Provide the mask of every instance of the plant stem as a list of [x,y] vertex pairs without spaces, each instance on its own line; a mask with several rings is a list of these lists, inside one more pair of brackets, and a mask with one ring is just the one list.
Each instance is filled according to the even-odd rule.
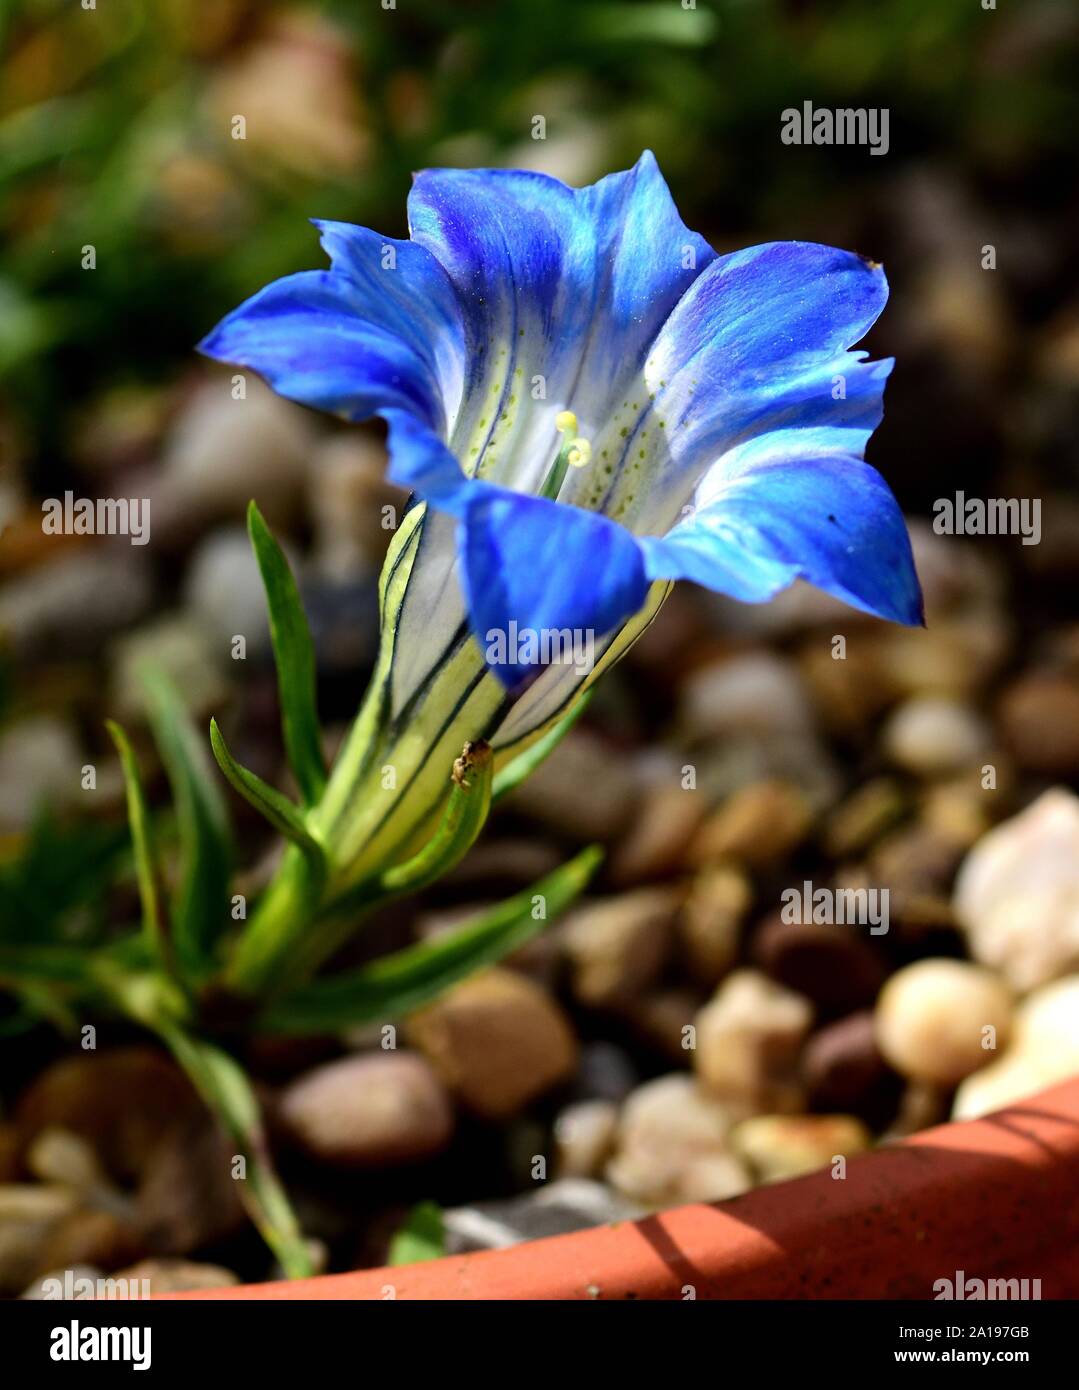
[[307,1278],[314,1272],[310,1253],[284,1189],[273,1166],[258,1101],[243,1069],[227,1052],[191,1034],[182,1015],[186,1002],[170,982],[157,973],[125,971],[101,956],[92,965],[93,978],[123,1012],[163,1040],[213,1115],[220,1121],[236,1145],[245,1164],[239,1191],[245,1208],[288,1278]]

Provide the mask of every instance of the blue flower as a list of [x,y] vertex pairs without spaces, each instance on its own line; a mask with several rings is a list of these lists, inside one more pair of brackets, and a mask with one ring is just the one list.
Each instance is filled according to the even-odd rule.
[[[494,634],[582,631],[602,638],[643,608],[654,583],[684,578],[749,602],[764,601],[800,577],[865,611],[910,625],[922,621],[921,598],[903,518],[884,480],[863,459],[868,438],[881,419],[883,386],[893,364],[852,350],[884,309],[888,286],[880,267],[848,252],[808,242],[769,243],[721,256],[683,224],[651,153],[632,168],[577,191],[539,173],[502,170],[428,170],[417,176],[408,201],[411,240],[397,242],[351,224],[317,222],[331,269],[299,273],[270,284],[223,320],[199,346],[214,358],[257,370],[283,396],[355,421],[378,415],[389,425],[390,476],[453,521],[458,570],[471,626],[483,648]],[[489,661],[512,690],[533,674],[536,656],[515,650]]]

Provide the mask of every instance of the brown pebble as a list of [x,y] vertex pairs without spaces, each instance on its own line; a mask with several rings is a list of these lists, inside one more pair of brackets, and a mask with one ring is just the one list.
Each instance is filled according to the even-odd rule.
[[1048,671],[1034,671],[1025,675],[1007,689],[998,706],[998,717],[1005,740],[1014,752],[1019,765],[1026,770],[1051,776],[1067,776],[1079,773],[1079,681],[1067,674]]
[[819,1008],[829,1012],[844,1013],[872,1003],[884,982],[887,972],[885,961],[865,938],[869,926],[785,922],[775,915],[759,925],[752,938],[751,953],[755,961],[772,978],[812,1000]]
[[887,1066],[876,1044],[872,1011],[860,1010],[824,1027],[810,1037],[804,1049],[801,1062],[810,1108],[819,1112],[841,1112],[856,1115],[876,1131],[883,1129],[895,1116],[903,1088],[903,1080]]

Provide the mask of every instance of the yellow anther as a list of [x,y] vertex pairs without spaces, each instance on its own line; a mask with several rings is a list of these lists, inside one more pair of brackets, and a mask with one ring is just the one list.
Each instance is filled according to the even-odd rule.
[[555,420],[556,428],[560,433],[570,432],[576,434],[578,427],[578,422],[575,413],[569,410],[565,410],[558,413]]
[[570,466],[578,468],[586,466],[591,461],[592,451],[591,443],[586,439],[579,437],[573,440],[567,456],[567,461]]

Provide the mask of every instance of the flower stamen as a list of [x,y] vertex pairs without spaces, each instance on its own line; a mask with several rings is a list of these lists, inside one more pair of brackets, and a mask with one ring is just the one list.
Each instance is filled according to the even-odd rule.
[[555,420],[556,428],[562,436],[562,443],[558,454],[548,473],[540,490],[540,495],[551,500],[556,500],[569,467],[579,468],[587,466],[592,456],[592,448],[589,440],[578,435],[578,422],[574,411],[560,411]]

